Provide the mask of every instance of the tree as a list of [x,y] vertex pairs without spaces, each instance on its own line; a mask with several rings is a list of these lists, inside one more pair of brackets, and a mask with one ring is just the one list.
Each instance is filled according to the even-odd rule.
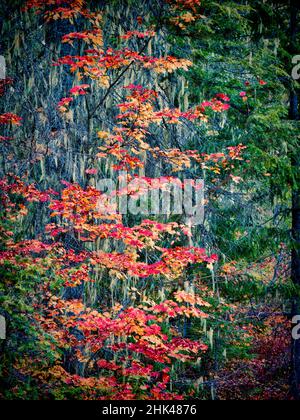
[[[299,174],[299,160],[298,151],[296,150],[292,155],[292,167],[296,177],[296,181],[292,196],[292,236],[294,243],[292,254],[292,280],[296,286],[300,286],[300,249],[299,245],[300,237],[300,207]],[[292,391],[295,399],[300,399],[300,341],[293,339],[292,348]],[[299,17],[299,4],[293,1],[292,0],[290,8],[290,46],[289,51],[292,56],[297,54],[297,44]],[[299,118],[299,91],[296,86],[292,86],[290,96],[290,118],[298,124]],[[292,316],[297,316],[300,312],[300,303],[299,296],[295,296],[293,301]]]
[[[288,117],[286,102],[291,83],[283,58],[288,50],[285,25],[289,18],[288,6],[224,1],[175,0],[104,2],[85,2],[81,0],[29,0],[4,27],[4,47],[11,79],[3,81],[0,123],[4,130],[1,137],[1,237],[0,264],[3,281],[0,290],[1,313],[9,320],[9,337],[1,357],[1,398],[108,399],[261,398],[283,399],[287,394],[289,335],[286,306],[292,296],[298,299],[297,288],[289,278],[290,217],[289,206],[297,175],[290,163],[297,144],[297,127]],[[193,211],[192,188],[196,195],[204,186],[205,190],[204,220]],[[163,198],[162,212],[152,211],[161,191]],[[177,211],[171,211],[171,204],[177,204]]]

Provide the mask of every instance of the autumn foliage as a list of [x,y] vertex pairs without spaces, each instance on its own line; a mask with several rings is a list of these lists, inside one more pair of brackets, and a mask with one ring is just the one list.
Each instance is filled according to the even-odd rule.
[[[222,262],[218,250],[193,241],[193,227],[188,219],[164,220],[150,216],[137,220],[130,220],[114,208],[113,201],[96,186],[102,165],[106,163],[112,176],[118,179],[119,171],[125,171],[126,181],[139,180],[135,187],[119,191],[119,195],[138,200],[146,188],[152,191],[165,187],[170,180],[176,179],[182,189],[183,184],[178,177],[184,171],[191,171],[198,179],[204,170],[212,185],[212,190],[241,182],[242,178],[234,173],[245,161],[246,146],[240,143],[220,148],[219,152],[206,152],[151,141],[151,132],[160,129],[172,132],[173,127],[188,126],[202,127],[231,111],[231,99],[226,92],[219,92],[186,109],[160,104],[158,87],[141,85],[139,81],[124,86],[117,83],[130,68],[158,77],[173,77],[188,71],[193,65],[192,61],[167,54],[155,56],[147,54],[149,42],[155,43],[158,29],[154,23],[146,24],[142,17],[138,17],[132,30],[124,32],[113,45],[108,45],[103,30],[105,13],[90,11],[83,0],[28,0],[22,13],[38,15],[46,26],[54,22],[78,23],[83,30],[64,33],[60,44],[74,53],[62,55],[49,65],[71,75],[73,84],[53,107],[62,121],[85,101],[91,104],[95,90],[102,90],[103,100],[88,107],[90,120],[95,116],[109,93],[115,89],[120,99],[114,110],[114,126],[95,129],[93,162],[83,168],[89,183],[61,179],[59,186],[45,190],[37,183],[31,182],[26,174],[22,177],[10,172],[0,180],[1,219],[0,224],[0,268],[3,279],[1,294],[7,300],[12,288],[16,288],[16,297],[11,305],[24,317],[24,327],[7,342],[12,359],[1,368],[3,375],[15,377],[12,391],[20,398],[30,398],[30,389],[23,384],[30,383],[37,398],[73,399],[184,399],[200,396],[201,383],[194,378],[200,378],[203,359],[209,366],[213,341],[213,329],[218,319],[232,316],[232,323],[238,323],[236,312],[242,313],[243,309],[221,299],[203,278],[213,280],[217,264],[226,280],[237,272],[235,262]],[[185,31],[188,24],[202,19],[204,12],[200,1],[165,1],[170,10],[167,24]],[[230,343],[253,336],[260,358],[247,362],[246,368],[263,375],[263,351],[260,347],[265,338],[252,326],[230,333]],[[0,116],[0,125],[6,128],[0,142],[11,144],[24,119],[8,110]],[[35,210],[46,214],[46,222],[36,237],[19,228]],[[149,162],[158,162],[161,168],[167,168],[168,175],[147,176]],[[229,396],[228,382],[223,385],[221,376],[219,386],[221,399]],[[243,368],[235,361],[225,368],[224,378],[233,370]],[[3,96],[12,80],[1,82],[0,91]],[[11,325],[16,329],[19,322],[16,313],[11,316]],[[35,341],[28,347],[20,345],[30,337]],[[4,305],[5,311],[10,314],[13,309]],[[257,83],[267,89],[264,80]],[[5,398],[5,392],[1,389],[0,396]],[[272,324],[265,327],[271,332]]]

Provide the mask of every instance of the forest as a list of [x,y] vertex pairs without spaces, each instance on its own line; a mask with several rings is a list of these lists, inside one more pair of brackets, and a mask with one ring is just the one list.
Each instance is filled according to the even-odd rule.
[[0,10],[0,400],[182,400],[300,400],[300,104],[300,3],[296,0],[2,0]]

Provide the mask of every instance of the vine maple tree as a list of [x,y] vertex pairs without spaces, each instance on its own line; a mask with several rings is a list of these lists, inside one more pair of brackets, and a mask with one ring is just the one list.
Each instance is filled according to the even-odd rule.
[[[67,71],[72,81],[58,101],[51,103],[59,121],[64,121],[67,127],[76,111],[85,115],[90,137],[80,142],[88,157],[82,165],[82,182],[62,179],[54,188],[43,188],[31,181],[28,172],[21,177],[11,172],[1,179],[0,270],[5,273],[1,294],[8,300],[11,286],[16,287],[18,294],[11,305],[3,306],[14,327],[19,321],[14,309],[19,298],[25,318],[24,335],[34,337],[34,344],[16,354],[15,349],[23,339],[17,334],[10,340],[12,359],[2,369],[8,377],[15,370],[14,392],[26,399],[28,390],[22,388],[22,381],[33,383],[40,398],[123,399],[184,399],[199,395],[199,383],[187,380],[188,385],[178,386],[178,377],[198,372],[202,361],[213,347],[213,326],[207,331],[207,323],[223,325],[225,318],[237,308],[216,295],[214,282],[215,264],[221,264],[221,277],[227,280],[232,274],[241,275],[234,261],[223,264],[218,251],[193,241],[193,228],[188,217],[172,221],[157,217],[133,219],[118,210],[114,200],[124,197],[138,201],[146,192],[165,189],[173,182],[183,191],[185,170],[194,176],[194,183],[204,172],[210,183],[210,192],[243,181],[236,171],[243,163],[247,147],[239,142],[221,148],[219,152],[204,152],[197,148],[183,147],[170,141],[156,140],[155,133],[172,133],[174,127],[206,129],[212,120],[224,117],[231,109],[231,98],[227,93],[219,91],[191,107],[174,106],[162,100],[161,80],[188,72],[193,66],[192,60],[163,53],[159,56],[150,54],[149,46],[157,41],[161,23],[149,23],[141,16],[135,17],[134,27],[108,40],[105,34],[105,12],[91,11],[84,0],[28,0],[22,13],[41,15],[45,26],[54,22],[72,26],[74,31],[62,35],[60,49],[63,53],[48,65],[62,74]],[[166,23],[185,31],[188,25],[202,19],[204,11],[199,0],[165,0],[170,15]],[[127,186],[109,195],[103,192],[96,183],[108,174],[118,183],[120,171],[125,171]],[[46,222],[37,236],[25,230],[26,220],[36,211],[44,213]],[[9,131],[15,126],[21,126],[25,119],[13,113],[0,114],[0,123]],[[112,92],[119,100],[110,107],[113,124],[106,124],[98,115]],[[235,91],[246,108],[254,89],[249,81],[245,86],[246,92]],[[249,331],[257,338],[251,326],[230,334],[230,341],[234,343],[238,334],[248,338]],[[147,75],[141,82],[137,79],[127,84],[124,79],[133,68],[136,74]],[[45,179],[43,160],[31,157],[31,162],[41,166],[41,180]],[[153,160],[161,170],[158,175],[148,170]],[[0,85],[1,96],[12,82],[9,78]],[[5,135],[0,137],[4,145],[12,138]],[[261,88],[268,86],[264,80],[257,79]],[[209,288],[204,281],[211,278],[213,287]],[[51,132],[54,142],[58,129]],[[40,119],[47,118],[39,108]],[[261,364],[257,361],[254,369],[261,369]],[[51,147],[46,146],[46,154],[51,154]]]

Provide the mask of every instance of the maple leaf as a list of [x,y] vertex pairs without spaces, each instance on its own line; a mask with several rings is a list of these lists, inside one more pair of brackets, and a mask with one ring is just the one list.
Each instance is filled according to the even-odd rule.
[[17,125],[21,125],[22,118],[16,115],[17,114],[10,113],[0,114],[0,124],[8,124]]
[[70,89],[70,93],[75,96],[80,95],[84,95],[86,94],[86,90],[90,88],[90,85],[86,84],[81,84],[83,85],[77,85]]

